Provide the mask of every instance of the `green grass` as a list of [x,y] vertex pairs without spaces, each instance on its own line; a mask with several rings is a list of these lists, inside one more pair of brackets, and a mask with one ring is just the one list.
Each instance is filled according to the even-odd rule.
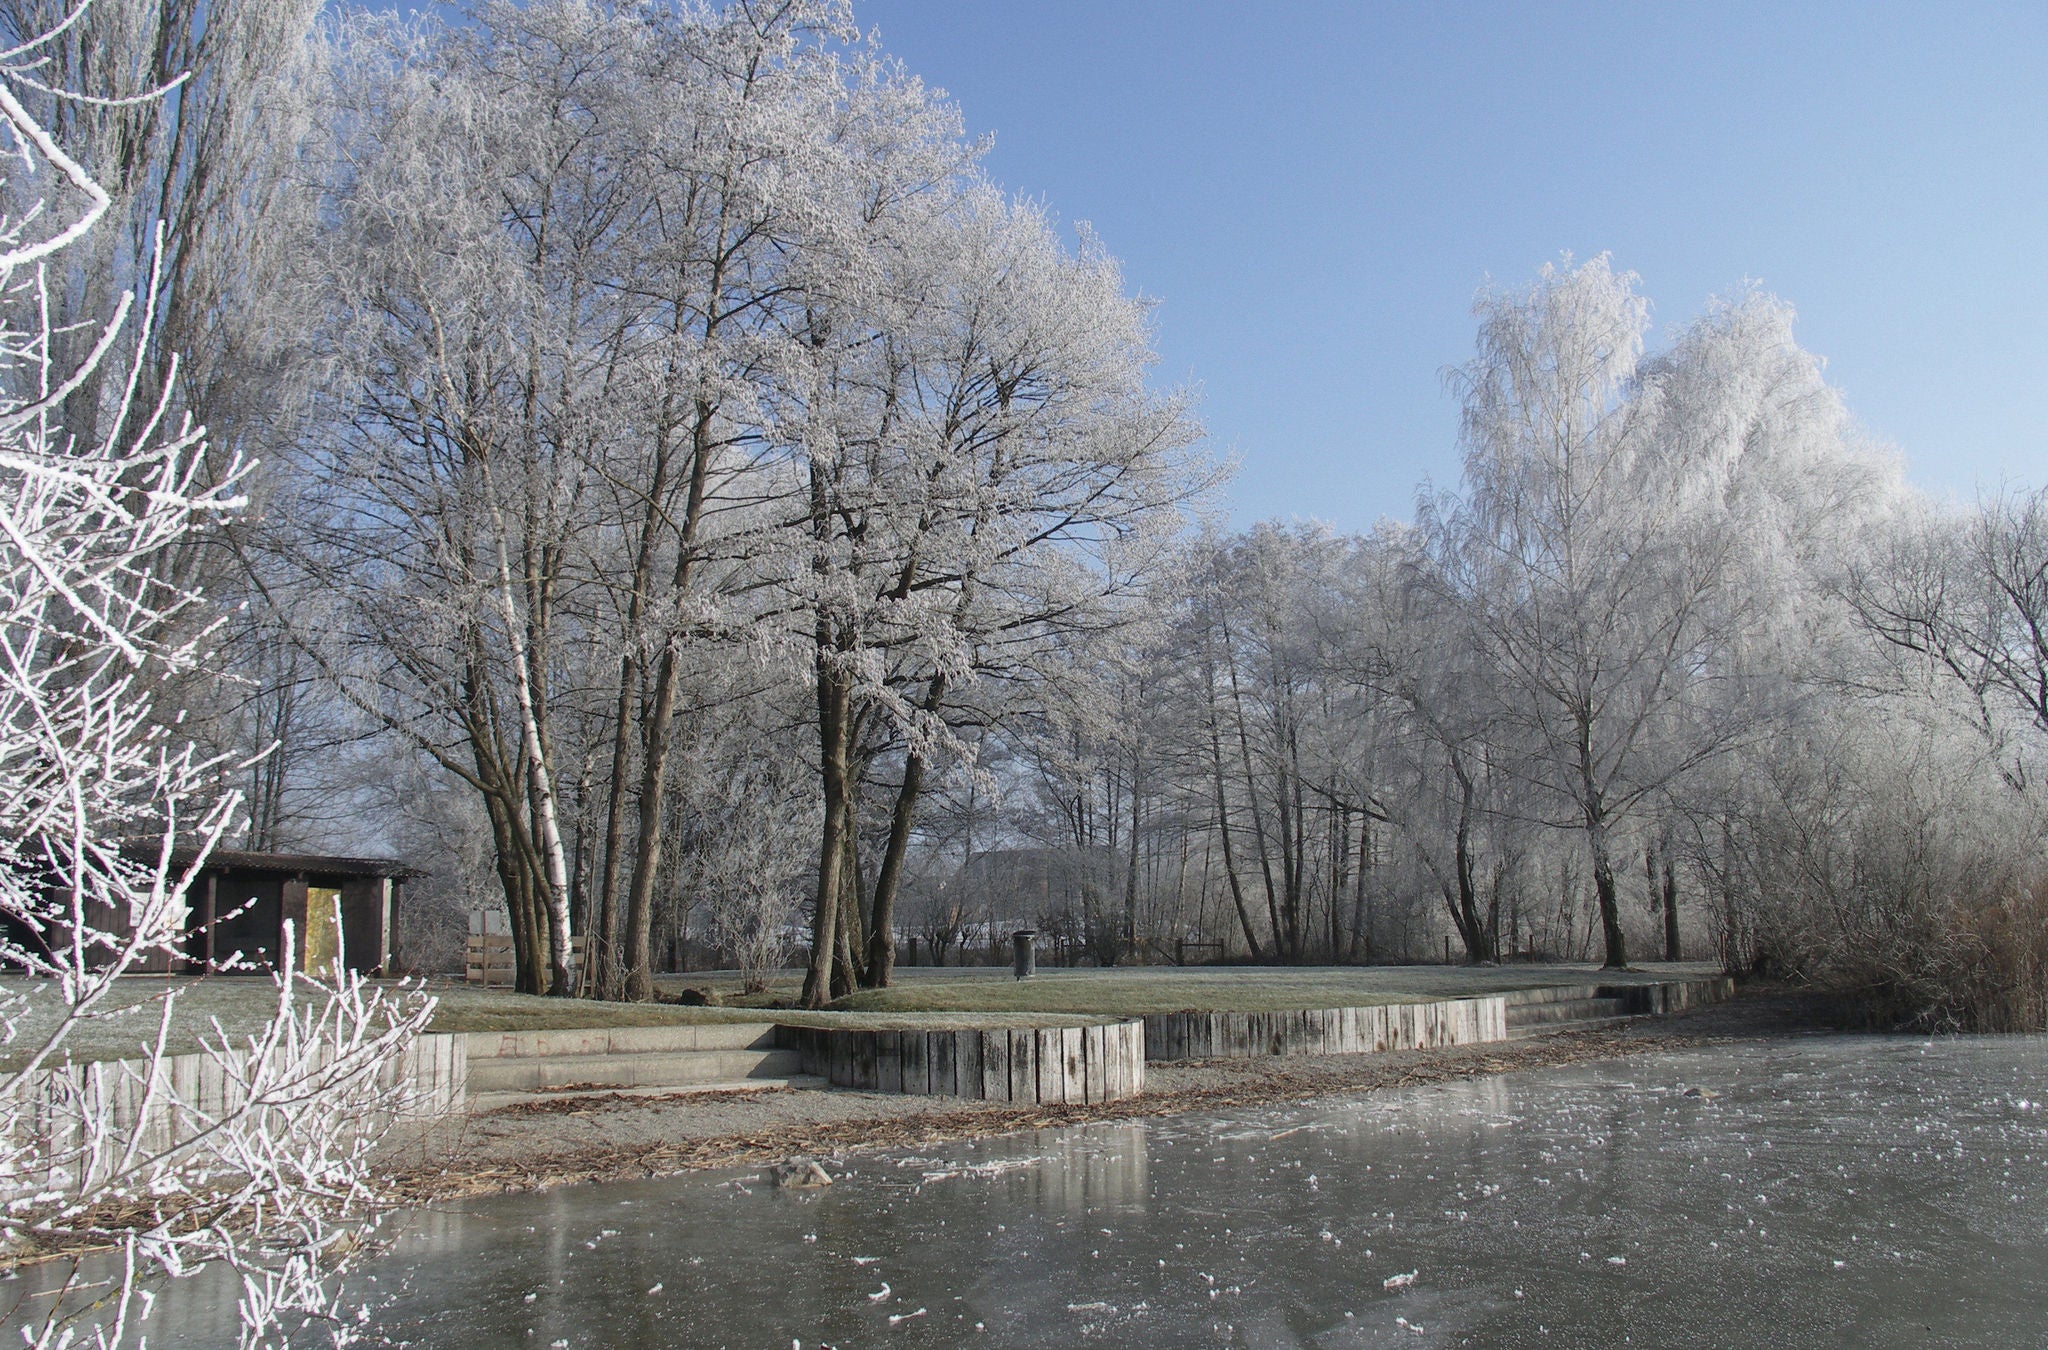
[[[1098,1017],[951,1010],[865,1013],[770,1011],[758,1006],[688,1007],[655,1003],[629,1004],[548,998],[437,980],[429,988],[438,1001],[429,1031],[479,1033],[656,1026],[776,1022],[791,1025],[876,1029],[915,1027],[937,1030],[998,1025],[1081,1025],[1103,1021]],[[177,1001],[167,1052],[174,1054],[197,1052],[202,1039],[218,1040],[214,1027],[236,1042],[265,1026],[275,1008],[275,986],[267,979],[248,977],[190,979],[139,976],[121,979],[92,1019],[72,1027],[58,1056],[80,1062],[140,1058],[155,1040],[162,997],[174,991]],[[49,982],[3,978],[0,987],[29,995],[12,1045],[0,1049],[0,1073],[21,1066],[26,1048],[40,1043],[62,1014]],[[738,982],[692,977],[688,984],[737,998]],[[757,997],[756,1003],[796,994],[794,984]]]
[[1247,967],[1147,968],[1045,971],[1028,981],[983,976],[945,980],[935,971],[884,990],[862,991],[834,1003],[834,1009],[868,1012],[950,1011],[1085,1014],[1127,1016],[1190,1010],[1261,1012],[1425,1001],[1556,985],[1641,983],[1715,973],[1715,967],[1704,963],[1657,964],[1626,973],[1604,972],[1592,965],[1479,967],[1418,966],[1298,968]]
[[[786,1025],[863,1029],[918,1028],[935,1030],[1004,1025],[1083,1025],[1113,1018],[1186,1010],[1270,1011],[1422,1001],[1561,984],[1626,983],[1714,974],[1711,964],[1687,963],[1616,974],[1590,965],[1477,968],[1428,966],[1302,968],[1230,967],[1046,970],[1030,981],[1014,981],[1006,970],[906,968],[891,989],[856,993],[815,1014],[764,1007],[769,1001],[793,1001],[799,983],[787,974],[762,994],[743,996],[736,977],[721,973],[661,977],[657,984],[666,994],[690,986],[730,1001],[721,1006],[687,1007],[665,1004],[612,1004],[524,995],[437,979],[430,987],[439,1001],[430,1029],[437,1032],[501,1032],[773,1021]],[[274,987],[267,979],[132,977],[121,981],[102,1009],[126,1009],[125,1015],[104,1016],[75,1028],[65,1045],[71,1058],[81,1061],[139,1057],[156,1032],[158,1000],[169,991],[178,994],[170,1053],[194,1052],[214,1021],[235,1040],[260,1029],[275,1007]],[[31,996],[12,1048],[0,1049],[0,1070],[20,1065],[22,1055],[8,1051],[37,1042],[58,1015],[49,983],[9,977],[0,987]]]
[[439,1000],[430,1030],[434,1032],[495,1032],[589,1028],[637,1027],[762,1021],[764,1015],[756,1009],[717,1007],[684,1007],[655,1003],[606,1003],[577,999],[560,999],[437,981],[430,989]]

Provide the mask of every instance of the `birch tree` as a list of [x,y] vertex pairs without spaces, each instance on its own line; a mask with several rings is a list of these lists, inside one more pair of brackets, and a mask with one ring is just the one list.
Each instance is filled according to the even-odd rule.
[[[566,890],[554,783],[551,688],[560,667],[559,587],[586,485],[573,439],[603,430],[585,372],[606,366],[605,342],[560,321],[573,314],[577,270],[540,246],[550,229],[572,230],[551,208],[528,214],[497,195],[526,166],[549,161],[546,124],[533,126],[529,105],[491,99],[480,83],[431,85],[400,46],[381,49],[399,68],[387,73],[359,51],[351,129],[376,136],[386,154],[361,156],[340,189],[338,227],[323,251],[319,285],[335,315],[336,414],[298,448],[269,523],[258,583],[272,589],[275,609],[357,705],[474,787],[488,804],[524,990],[569,993]],[[479,164],[469,152],[482,145],[513,161]],[[543,401],[557,388],[569,394],[569,408]]]
[[[590,886],[591,991],[644,999],[651,993],[650,935],[673,785],[672,758],[698,647],[745,647],[759,632],[728,594],[758,577],[740,563],[783,551],[775,505],[793,490],[788,444],[766,433],[763,407],[786,389],[805,298],[846,254],[835,233],[900,190],[942,175],[964,154],[949,116],[850,32],[842,4],[740,5],[724,11],[621,9],[561,0],[529,7],[482,5],[471,24],[410,30],[365,20],[335,123],[348,169],[333,193],[338,226],[315,284],[342,308],[326,437],[298,459],[303,493],[282,523],[317,522],[318,538],[273,551],[294,560],[324,556],[324,587],[351,607],[328,667],[355,698],[490,801],[525,986],[566,989],[564,766],[588,761],[600,814]],[[893,167],[896,147],[934,146],[943,164]],[[603,696],[563,707],[565,687]]]
[[1680,512],[1692,499],[1657,452],[1655,390],[1638,379],[1648,310],[1627,276],[1599,258],[1575,268],[1546,267],[1536,284],[1522,292],[1488,292],[1475,307],[1481,321],[1478,356],[1458,377],[1464,392],[1465,498],[1447,528],[1501,683],[1496,726],[1515,735],[1532,780],[1568,808],[1584,842],[1599,909],[1608,966],[1628,964],[1615,875],[1615,828],[1653,783],[1645,770],[1662,717],[1683,697],[1687,675],[1713,645],[1706,598],[1719,579],[1713,554],[1687,551],[1695,536]]

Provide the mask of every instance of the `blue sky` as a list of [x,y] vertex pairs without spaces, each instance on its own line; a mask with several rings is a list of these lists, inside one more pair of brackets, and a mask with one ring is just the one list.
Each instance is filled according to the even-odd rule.
[[1211,436],[1243,462],[1227,500],[1234,519],[1317,518],[1349,530],[1408,513],[1420,478],[1456,479],[1456,412],[1441,373],[1470,354],[1472,295],[1488,278],[1519,285],[1557,255],[1606,252],[1641,275],[1661,325],[1677,325],[1751,278],[1798,306],[1802,343],[1820,354],[1865,428],[1904,451],[1913,480],[1945,495],[2048,480],[2048,5],[1298,3],[1268,6],[1198,0],[856,0],[856,16],[916,73],[955,96],[972,132],[996,135],[989,169],[1003,185],[1099,229],[1136,290],[1157,300],[1162,379],[1197,383]]

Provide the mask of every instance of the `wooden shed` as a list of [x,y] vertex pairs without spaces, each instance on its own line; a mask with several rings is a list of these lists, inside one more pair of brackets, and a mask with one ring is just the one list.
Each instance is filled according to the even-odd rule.
[[[283,924],[289,919],[296,935],[298,969],[323,970],[339,955],[347,969],[368,974],[388,974],[392,965],[394,920],[404,881],[420,873],[393,859],[215,850],[208,857],[189,894],[190,913],[180,969],[195,974],[238,955],[243,969],[272,970],[282,949]],[[169,974],[167,957],[155,963],[158,970]],[[189,857],[176,860],[189,867]]]

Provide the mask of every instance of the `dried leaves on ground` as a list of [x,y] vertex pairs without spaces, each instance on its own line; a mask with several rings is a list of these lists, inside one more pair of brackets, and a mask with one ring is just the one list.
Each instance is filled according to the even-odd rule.
[[[648,1178],[694,1170],[778,1163],[793,1158],[927,1145],[1053,1127],[1254,1106],[1331,1095],[1381,1091],[1691,1047],[1757,1034],[1754,1015],[1733,1025],[1726,1016],[1681,1032],[1670,1023],[1636,1023],[1449,1050],[1388,1055],[1245,1060],[1152,1066],[1145,1096],[1113,1103],[1011,1106],[933,1098],[892,1101],[885,1112],[826,1120],[769,1112],[755,1126],[726,1133],[562,1146],[541,1131],[511,1150],[469,1147],[461,1140],[395,1170],[388,1183],[395,1199],[420,1202],[578,1183]],[[554,1099],[503,1108],[490,1118],[631,1113],[676,1105],[677,1096],[608,1095]],[[778,1098],[803,1098],[785,1090]]]

